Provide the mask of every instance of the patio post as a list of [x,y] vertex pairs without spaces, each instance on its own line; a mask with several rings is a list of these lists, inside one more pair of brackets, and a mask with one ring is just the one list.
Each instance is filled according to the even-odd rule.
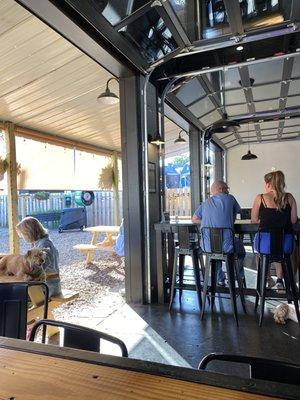
[[113,165],[114,179],[113,186],[114,210],[114,225],[116,225],[116,226],[120,224],[119,217],[119,177],[118,162],[118,158],[116,152],[112,157]]
[[191,214],[192,216],[199,205],[202,199],[201,192],[201,136],[201,132],[197,129],[192,127],[189,133],[189,139],[190,161],[190,169],[191,173],[190,177],[191,197]]
[[19,239],[15,227],[18,222],[18,204],[17,181],[17,171],[16,150],[14,128],[14,124],[11,122],[5,122],[4,127],[6,148],[8,164],[7,177],[8,208],[8,216],[9,238],[9,249],[10,253],[19,253]]

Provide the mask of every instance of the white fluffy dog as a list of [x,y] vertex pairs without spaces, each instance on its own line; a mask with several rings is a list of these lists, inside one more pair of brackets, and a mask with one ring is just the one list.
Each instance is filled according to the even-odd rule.
[[274,314],[274,319],[276,323],[281,324],[286,324],[286,320],[289,319],[294,320],[292,321],[298,322],[296,313],[294,305],[290,304],[281,303],[273,310]]

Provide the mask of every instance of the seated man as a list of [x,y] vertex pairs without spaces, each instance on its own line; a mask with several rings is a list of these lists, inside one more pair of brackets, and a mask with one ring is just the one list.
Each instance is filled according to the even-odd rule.
[[[195,212],[192,218],[193,223],[201,223],[201,227],[216,228],[229,228],[233,229],[237,213],[240,211],[240,207],[237,201],[233,196],[229,194],[229,189],[226,183],[222,181],[215,181],[211,187],[211,197],[201,204]],[[245,256],[245,250],[243,245],[236,237],[233,244],[230,232],[228,230],[228,238],[224,233],[224,251],[231,251],[234,246],[238,256],[240,275],[243,280],[244,277],[243,263]],[[225,286],[225,274],[222,269],[222,262],[217,259],[217,281],[219,286]],[[203,239],[204,247],[210,248],[209,237],[204,237]]]

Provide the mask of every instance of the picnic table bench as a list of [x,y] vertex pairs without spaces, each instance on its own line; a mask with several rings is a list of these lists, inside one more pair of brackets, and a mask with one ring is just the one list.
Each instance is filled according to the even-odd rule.
[[[86,259],[86,264],[92,263],[94,259],[94,255],[95,251],[103,250],[106,251],[114,251],[113,246],[115,245],[117,234],[119,233],[120,227],[118,226],[96,226],[90,227],[84,229],[85,232],[92,232],[92,238],[90,244],[77,244],[73,246],[74,249],[87,254]],[[103,241],[98,243],[98,238],[100,233],[104,233],[105,237]]]

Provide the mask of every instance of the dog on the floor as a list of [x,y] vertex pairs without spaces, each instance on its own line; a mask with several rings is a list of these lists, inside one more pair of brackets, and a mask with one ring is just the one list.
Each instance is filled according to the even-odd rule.
[[46,251],[36,248],[32,248],[24,255],[6,255],[0,259],[0,275],[4,276],[15,276],[21,280],[28,281],[45,281],[46,277],[43,267],[46,257]]
[[293,321],[297,322],[297,317],[294,305],[290,304],[280,303],[274,310],[274,316],[273,316],[276,323],[281,324],[286,324],[286,320],[289,319],[293,320]]

